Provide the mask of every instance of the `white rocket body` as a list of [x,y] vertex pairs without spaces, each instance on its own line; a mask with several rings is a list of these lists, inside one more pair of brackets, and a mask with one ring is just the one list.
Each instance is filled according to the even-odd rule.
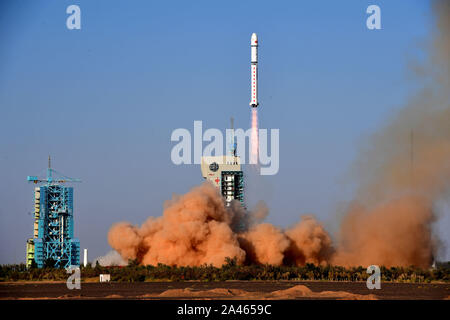
[[252,107],[256,107],[259,105],[258,100],[258,45],[258,41],[256,33],[253,33],[251,37],[251,97],[250,106]]

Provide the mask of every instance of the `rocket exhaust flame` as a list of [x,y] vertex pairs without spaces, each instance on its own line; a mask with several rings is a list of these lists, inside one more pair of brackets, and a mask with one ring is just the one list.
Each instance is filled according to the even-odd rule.
[[258,152],[259,146],[258,124],[258,113],[257,108],[252,108],[251,113],[252,111],[251,130],[251,141],[250,160],[250,164],[258,164],[259,156]]

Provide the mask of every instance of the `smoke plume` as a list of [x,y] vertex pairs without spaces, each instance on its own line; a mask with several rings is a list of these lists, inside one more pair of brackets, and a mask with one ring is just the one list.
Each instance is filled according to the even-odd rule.
[[150,218],[140,227],[134,226],[128,223],[120,223],[113,225],[108,235],[108,240],[111,246],[116,250],[126,259],[137,259],[140,263],[155,265],[159,263],[170,265],[197,265],[210,264],[221,266],[224,262],[226,257],[235,258],[241,264],[245,259],[245,252],[240,248],[237,235],[232,229],[232,225],[237,225],[233,211],[226,209],[223,199],[216,188],[211,183],[206,183],[181,196],[176,196],[170,201],[166,202],[163,216],[158,218]]
[[232,206],[226,208],[224,200],[218,190],[210,182],[206,181],[200,186],[194,188],[183,196],[175,196],[165,204],[165,208],[162,216],[158,218],[151,217],[140,227],[121,222],[113,225],[109,232],[108,237],[109,244],[126,260],[135,259],[140,263],[146,265],[155,265],[159,263],[181,266],[185,265],[196,266],[207,264],[222,266],[227,258],[235,258],[237,263],[257,263],[279,265],[283,264],[288,255],[293,262],[320,262],[325,258],[329,248],[325,249],[321,246],[330,246],[331,242],[325,230],[311,217],[306,218],[293,228],[285,232],[269,224],[260,222],[267,214],[267,209],[261,201],[252,212],[247,213],[238,202],[233,202]]
[[127,261],[125,261],[117,251],[113,250],[110,250],[106,255],[102,256],[99,257],[94,260],[92,265],[95,266],[97,262],[102,266],[123,266],[127,265]]
[[370,139],[361,153],[354,170],[359,186],[357,197],[351,206],[341,225],[336,255],[332,263],[344,265],[365,265],[376,264],[389,266],[400,265],[404,266],[411,265],[426,267],[431,265],[436,249],[436,240],[433,235],[431,225],[435,218],[433,204],[449,190],[450,174],[450,34],[450,1],[434,1],[433,7],[437,20],[428,54],[430,58],[425,64],[417,64],[413,70],[420,70],[418,80],[424,87],[410,99],[407,105],[395,114],[390,122]]

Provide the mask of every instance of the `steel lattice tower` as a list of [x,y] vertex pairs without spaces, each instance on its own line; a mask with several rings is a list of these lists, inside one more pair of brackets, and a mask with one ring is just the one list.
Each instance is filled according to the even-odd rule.
[[79,265],[80,261],[80,247],[78,239],[73,238],[74,221],[73,218],[73,188],[62,185],[61,183],[68,182],[78,182],[81,180],[65,177],[57,180],[53,179],[53,173],[57,173],[50,166],[50,157],[47,172],[47,179],[39,179],[33,176],[28,176],[28,181],[36,183],[40,183],[45,182],[45,185],[35,189],[35,227],[34,238],[27,240],[27,266],[30,267],[34,260],[39,269],[46,266],[63,267],[65,268],[71,265]]

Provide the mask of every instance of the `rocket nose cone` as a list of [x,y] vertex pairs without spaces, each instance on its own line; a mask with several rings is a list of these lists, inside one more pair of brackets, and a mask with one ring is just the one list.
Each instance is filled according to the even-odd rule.
[[251,42],[252,46],[253,44],[257,44],[258,42],[258,41],[256,33],[253,33],[251,37]]

